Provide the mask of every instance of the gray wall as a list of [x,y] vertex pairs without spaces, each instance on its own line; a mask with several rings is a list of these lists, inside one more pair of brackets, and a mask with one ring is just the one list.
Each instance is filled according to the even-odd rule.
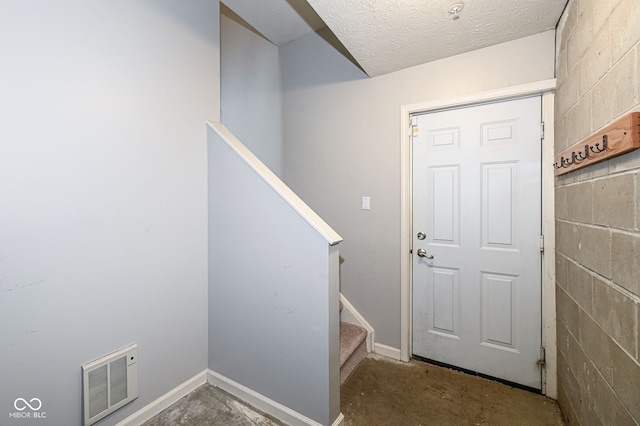
[[23,424],[77,425],[81,423],[81,365],[133,342],[139,345],[139,399],[101,423],[112,425],[207,368],[207,206],[206,119],[218,119],[219,27],[217,1],[194,0],[187,3],[168,0],[28,1],[1,1],[0,6],[0,117],[0,337],[0,415],[5,425],[16,398],[41,398],[48,419]]
[[[559,403],[570,424],[628,425],[640,423],[640,260],[640,150],[564,175],[556,179],[557,315],[559,389]],[[556,149],[558,153],[628,112],[640,110],[640,2],[633,0],[586,2],[571,0],[558,28],[557,44]]]
[[[554,78],[554,31],[544,33],[370,79],[315,33],[280,47],[283,78],[284,144],[284,180],[345,239],[341,247],[341,290],[345,295],[375,328],[377,342],[396,348],[400,347],[400,109],[401,105],[468,94]],[[371,211],[361,211],[361,196],[371,196]]]
[[277,47],[260,36],[225,15],[221,15],[221,122],[230,130],[263,162],[277,175],[281,176],[282,162],[282,110],[280,66]]
[[323,425],[332,424],[339,414],[338,281],[338,252],[272,187],[253,169],[262,165],[244,162],[214,131],[209,130],[209,163],[209,369],[259,393]]

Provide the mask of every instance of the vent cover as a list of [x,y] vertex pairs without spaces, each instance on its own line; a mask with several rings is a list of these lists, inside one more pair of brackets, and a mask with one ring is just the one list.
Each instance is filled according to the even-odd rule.
[[84,425],[89,426],[137,398],[138,394],[137,361],[137,345],[134,344],[96,360],[82,366],[83,376],[84,420]]

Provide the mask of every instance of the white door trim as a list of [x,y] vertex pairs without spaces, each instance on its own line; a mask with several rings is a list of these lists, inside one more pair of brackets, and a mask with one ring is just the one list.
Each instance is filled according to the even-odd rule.
[[542,343],[546,348],[546,367],[543,371],[542,393],[552,398],[557,398],[556,324],[555,319],[555,254],[554,201],[554,176],[553,172],[554,138],[554,91],[556,87],[556,79],[551,79],[538,82],[515,86],[502,89],[446,99],[442,99],[401,106],[401,268],[401,335],[400,356],[402,361],[409,361],[412,353],[411,341],[412,331],[412,272],[411,251],[412,238],[411,234],[412,212],[412,151],[410,147],[410,114],[432,111],[445,108],[468,106],[484,102],[511,99],[529,95],[542,95],[542,118],[545,125],[545,130],[542,153],[542,230],[545,242],[545,250],[542,261]]

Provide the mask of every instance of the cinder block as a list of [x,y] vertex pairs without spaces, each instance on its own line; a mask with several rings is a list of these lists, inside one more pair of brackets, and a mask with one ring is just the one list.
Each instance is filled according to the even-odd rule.
[[609,163],[606,161],[577,170],[578,180],[578,181],[582,182],[599,178],[609,175],[610,173]]
[[577,4],[577,15],[579,19],[585,19],[585,14],[589,14],[593,8],[594,7],[593,2],[594,4],[594,0],[580,0],[576,2]]
[[597,180],[593,185],[593,219],[595,224],[603,225],[632,230],[635,225],[635,174],[624,174]]
[[567,268],[567,292],[576,302],[582,310],[591,315],[593,308],[593,276],[575,263],[569,261]]
[[567,54],[567,48],[562,49],[557,51],[556,56],[556,84],[561,85],[564,81],[568,75]]
[[612,350],[613,379],[612,388],[620,400],[635,420],[640,422],[640,365],[625,352],[616,346]]
[[574,336],[577,341],[580,341],[580,335],[581,330],[580,323],[580,314],[578,306],[561,287],[556,286],[556,306],[558,319],[563,322],[568,332]]
[[[567,336],[567,345],[565,351],[561,354],[566,362],[567,369],[571,372],[572,378],[576,382],[578,390],[580,386],[580,380],[578,379],[581,369],[576,369],[576,366],[580,364],[584,359],[584,354],[581,349],[579,345],[570,332]],[[572,385],[570,389],[574,390]],[[576,409],[578,406],[576,403]]]
[[568,219],[575,222],[589,223],[589,224],[593,222],[593,210],[592,206],[593,198],[593,184],[590,182],[586,182],[575,185],[568,186],[566,193],[568,208]]
[[604,162],[609,164],[609,170],[611,174],[624,172],[627,171],[635,170],[640,168],[640,150],[636,150],[625,154],[606,161]]
[[595,377],[598,373],[590,362],[586,362],[583,368],[589,382],[585,386],[581,387],[581,397],[583,401],[582,408],[580,415],[583,426],[605,426],[600,420],[596,412],[596,408],[597,402],[594,397]]
[[570,348],[569,338],[570,334],[565,325],[563,321],[556,321],[556,329],[557,337],[556,335],[557,343],[557,349],[558,353],[566,357]]
[[579,98],[579,84],[577,67],[569,72],[566,79],[558,87],[555,98],[555,105],[556,117],[560,118],[566,115],[571,108],[576,104]]
[[[568,61],[568,69],[570,73],[572,66],[577,65],[590,44],[592,43],[594,36],[591,19],[583,14],[583,17],[578,16],[577,24],[568,39],[567,47]],[[589,14],[588,10],[585,14]]]
[[576,404],[579,408],[580,398],[580,391],[572,374],[564,362],[564,361],[560,355],[558,357],[558,402],[567,425],[579,425],[580,423],[578,416],[574,407]]
[[594,384],[592,388],[591,397],[595,401],[594,410],[598,416],[603,425],[630,426],[637,426],[637,424],[609,385],[599,373],[594,376]]
[[557,220],[556,223],[556,249],[565,256],[570,259],[578,260],[578,242],[579,244],[578,228],[576,224]]
[[566,9],[561,18],[557,30],[556,42],[559,50],[566,49],[569,37],[574,30],[578,19],[577,15],[578,5],[578,1],[574,0],[570,0]]
[[639,303],[637,304],[636,305],[637,315],[636,330],[637,328],[636,345],[636,359],[639,363],[640,361],[640,303]]
[[555,201],[554,205],[555,209],[555,218],[567,220],[569,218],[568,213],[569,213],[568,206],[568,202],[567,193],[572,190],[570,186],[557,186],[555,189]]
[[611,42],[612,50],[612,60],[614,63],[624,56],[640,39],[640,2],[636,0],[621,0],[611,15],[610,20],[611,27],[616,30],[612,32],[612,38]]
[[[580,388],[582,402],[581,411],[579,414],[582,426],[604,426],[602,422],[599,419],[595,411],[596,402],[593,397],[593,384],[590,383]],[[590,370],[589,367],[590,363],[586,363],[583,367],[585,372],[589,373],[596,370]],[[590,382],[594,380],[593,376],[589,375]]]
[[[640,230],[640,173],[635,173],[635,201],[636,199],[635,206],[635,230]],[[637,150],[637,158],[640,164],[640,150]]]
[[566,291],[567,291],[567,280],[568,260],[560,253],[556,252],[555,260],[556,266],[556,283]]
[[[572,335],[569,335],[569,349],[565,357],[569,367],[572,371],[581,389],[589,387],[589,378],[593,371],[592,363],[587,354],[583,349],[583,347],[574,339]],[[580,414],[584,412],[584,407],[581,407]],[[582,313],[581,311],[581,316],[586,316]]]
[[579,141],[585,138],[591,134],[591,110],[592,104],[590,92],[580,98],[580,99],[573,109],[571,109],[567,115],[567,127],[568,147]]
[[566,132],[567,124],[567,120],[566,116],[560,119],[555,123],[554,134],[555,139],[554,148],[554,153],[557,154],[561,152],[568,147],[567,138],[567,130]]
[[[635,71],[636,63],[635,50],[634,53],[626,56],[612,68],[610,72],[599,81],[593,88],[593,128],[597,130],[620,116],[634,106],[637,91],[638,77]],[[561,105],[565,102],[559,101]]]
[[634,300],[602,280],[595,278],[593,281],[594,292],[593,317],[600,326],[624,349],[635,356],[636,354],[636,342],[637,338],[635,330],[635,324],[637,317],[636,304]]
[[582,349],[582,347],[575,342],[570,344],[575,344],[575,348],[570,351],[569,358],[566,360],[568,367],[572,372],[579,387],[579,396],[580,400],[578,404],[573,404],[577,410],[579,405],[578,415],[582,425],[602,425],[596,413],[595,409],[597,402],[594,396],[594,391],[596,383],[596,377],[600,375],[597,369]]
[[640,234],[634,234],[619,232],[613,232],[611,248],[612,254],[612,278],[615,283],[640,296]]
[[581,264],[606,278],[611,278],[611,230],[604,228],[599,228],[583,226],[578,226],[579,242],[579,251],[578,260]]
[[[571,383],[570,387],[572,392],[577,392],[580,400],[582,400],[579,389],[586,386],[585,364],[590,363],[582,349],[576,340],[569,334],[567,351],[562,353],[563,358],[566,363],[567,368],[571,373],[571,377],[567,377],[568,382]],[[582,411],[580,404],[574,404],[579,413]],[[572,383],[575,379],[575,385]]]
[[595,84],[599,80],[608,72],[611,66],[610,41],[610,34],[608,23],[598,34],[585,53],[580,64],[580,93],[587,93]]
[[591,361],[595,367],[605,379],[608,383],[613,384],[613,359],[612,350],[618,347],[606,332],[589,316],[583,314],[582,318],[580,333],[580,342],[587,356]]
[[569,173],[559,176],[556,178],[557,182],[557,185],[568,185],[580,182],[580,179],[578,179],[579,169],[577,172],[573,172]]
[[[594,33],[598,34],[603,26],[608,20],[614,7],[615,7],[619,0],[589,0],[590,4],[589,7],[591,10],[591,17],[593,24],[592,28],[593,28]],[[584,3],[584,0],[581,0],[580,3]]]

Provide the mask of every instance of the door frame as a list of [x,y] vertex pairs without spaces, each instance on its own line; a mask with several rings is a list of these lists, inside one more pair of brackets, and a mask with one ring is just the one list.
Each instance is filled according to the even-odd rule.
[[556,86],[556,79],[542,81],[452,98],[440,99],[401,106],[401,263],[400,274],[401,296],[401,327],[400,360],[407,362],[411,359],[412,351],[412,225],[412,154],[410,132],[410,114],[434,112],[441,109],[455,107],[471,107],[482,103],[509,100],[532,95],[540,95],[542,99],[542,120],[545,124],[542,145],[542,231],[544,238],[544,251],[542,255],[542,295],[541,320],[542,330],[541,341],[546,350],[546,365],[542,372],[542,393],[552,398],[557,398],[557,380],[555,286],[555,253],[554,176],[553,164],[554,152],[554,94]]

